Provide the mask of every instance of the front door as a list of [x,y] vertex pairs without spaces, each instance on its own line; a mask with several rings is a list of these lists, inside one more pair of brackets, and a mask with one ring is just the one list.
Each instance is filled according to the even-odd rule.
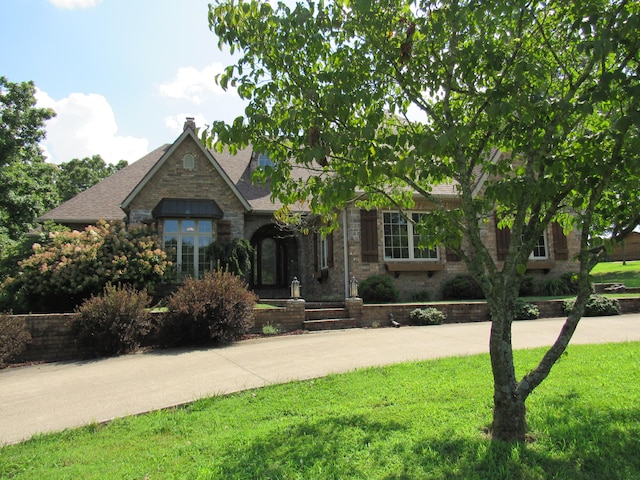
[[251,287],[262,297],[288,297],[290,281],[297,275],[298,266],[297,243],[295,238],[291,233],[285,232],[272,224],[259,229],[252,238],[251,243],[254,250],[254,259],[252,269]]

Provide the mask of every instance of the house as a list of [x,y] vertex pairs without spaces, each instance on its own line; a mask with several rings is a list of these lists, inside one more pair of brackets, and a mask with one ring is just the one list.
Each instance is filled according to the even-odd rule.
[[640,233],[634,231],[627,234],[622,241],[616,244],[611,252],[607,254],[607,261],[627,261],[640,260]]
[[[239,238],[249,239],[254,249],[253,270],[248,279],[250,286],[263,298],[288,297],[291,280],[296,277],[301,281],[303,297],[309,299],[338,299],[347,296],[350,278],[361,281],[373,274],[390,275],[405,301],[426,290],[436,300],[446,280],[466,271],[464,264],[455,254],[445,248],[419,249],[414,245],[419,239],[412,226],[397,210],[366,211],[352,206],[341,212],[340,227],[327,237],[315,233],[305,234],[285,229],[275,221],[274,214],[282,205],[272,200],[269,185],[256,185],[251,182],[252,171],[271,162],[267,155],[247,148],[234,154],[209,151],[198,139],[194,120],[188,117],[182,133],[173,144],[164,145],[42,216],[41,221],[51,220],[78,229],[103,219],[125,221],[131,224],[144,223],[155,226],[164,248],[170,251],[181,275],[200,275],[209,267],[204,252],[211,241],[227,241]],[[574,231],[568,236],[555,224],[541,238],[527,266],[531,272],[559,274],[576,269],[571,259],[577,251],[577,236]],[[486,242],[499,261],[508,248],[509,232],[498,228],[494,220],[484,225]],[[454,205],[458,201],[454,185],[441,185],[432,192],[446,204]],[[430,208],[424,199],[418,200],[416,206],[409,214],[415,219]],[[300,168],[296,174],[302,177],[310,174]]]

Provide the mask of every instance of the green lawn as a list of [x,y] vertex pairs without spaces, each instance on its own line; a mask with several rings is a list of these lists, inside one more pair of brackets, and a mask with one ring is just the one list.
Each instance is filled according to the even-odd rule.
[[[39,436],[25,443],[0,449],[0,479],[334,479],[631,479],[640,477],[640,342],[590,346],[571,346],[546,381],[528,400],[528,417],[533,441],[526,445],[492,443],[484,433],[491,411],[491,378],[488,355],[454,358],[369,369],[303,382],[298,382],[202,400],[181,408],[118,420],[108,425],[94,425],[53,435]],[[541,354],[541,349],[516,352],[518,370],[530,368]]]
[[591,272],[594,283],[622,283],[627,287],[640,287],[640,261],[628,261],[625,266],[620,262],[603,262],[596,265]]

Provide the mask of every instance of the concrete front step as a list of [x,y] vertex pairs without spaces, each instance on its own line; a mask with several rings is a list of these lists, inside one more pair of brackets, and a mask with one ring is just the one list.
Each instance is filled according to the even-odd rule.
[[341,329],[356,328],[357,326],[356,320],[351,318],[336,318],[332,319],[306,320],[304,322],[304,329],[310,331],[332,330]]

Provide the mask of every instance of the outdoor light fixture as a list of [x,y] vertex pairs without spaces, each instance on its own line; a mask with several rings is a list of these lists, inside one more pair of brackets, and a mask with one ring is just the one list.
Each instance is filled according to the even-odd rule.
[[291,298],[295,299],[299,299],[300,297],[300,281],[296,278],[298,277],[294,277],[291,283],[291,288],[290,286],[291,294]]
[[351,298],[355,298],[358,297],[358,282],[354,275],[350,281],[349,284],[349,294]]

